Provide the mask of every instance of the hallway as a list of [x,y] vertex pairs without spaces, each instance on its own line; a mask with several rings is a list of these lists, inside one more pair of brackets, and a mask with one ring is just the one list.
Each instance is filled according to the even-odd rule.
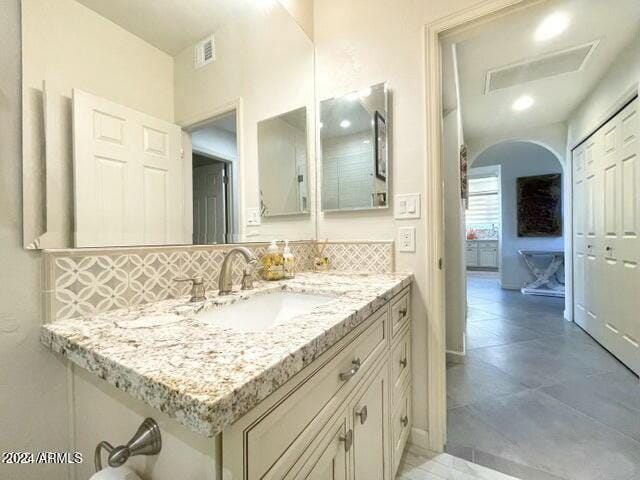
[[574,324],[563,320],[564,299],[526,296],[499,288],[495,274],[473,273],[468,276],[468,295],[467,356],[465,364],[449,363],[447,367],[448,427],[448,453],[523,479],[606,480],[640,479],[640,382],[625,367]]

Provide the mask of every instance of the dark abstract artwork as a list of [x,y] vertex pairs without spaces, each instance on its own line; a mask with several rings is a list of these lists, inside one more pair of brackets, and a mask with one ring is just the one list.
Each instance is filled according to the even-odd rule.
[[562,235],[562,210],[561,173],[526,177],[517,178],[517,203],[518,237],[556,237]]

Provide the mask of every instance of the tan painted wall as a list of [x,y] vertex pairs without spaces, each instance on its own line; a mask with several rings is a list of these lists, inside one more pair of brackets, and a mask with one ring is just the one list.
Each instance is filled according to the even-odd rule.
[[426,349],[429,326],[426,315],[429,287],[426,276],[425,201],[426,144],[424,49],[424,26],[437,19],[475,4],[475,0],[323,0],[315,2],[314,37],[316,43],[317,95],[318,101],[387,80],[392,94],[391,103],[393,123],[391,132],[392,194],[422,192],[423,218],[416,221],[395,221],[391,210],[347,213],[320,214],[318,221],[318,238],[361,239],[395,239],[398,226],[417,226],[416,253],[396,253],[397,270],[410,270],[415,273],[413,335],[414,428],[427,429],[427,392]]
[[[39,344],[39,331],[42,315],[40,291],[41,258],[39,254],[25,251],[22,247],[20,114],[21,110],[20,75],[20,0],[7,0],[2,2],[0,23],[0,125],[0,221],[0,451],[37,450],[64,451],[68,445],[66,382],[65,365]],[[46,465],[14,466],[0,463],[0,477],[4,480],[61,480],[67,478],[67,465]]]
[[445,258],[446,272],[445,278],[446,300],[446,345],[447,351],[465,354],[466,302],[466,274],[464,240],[465,231],[463,206],[460,195],[460,183],[459,154],[461,144],[458,109],[448,113],[443,120],[443,166],[445,209],[444,213],[446,254]]
[[313,16],[314,0],[279,0],[280,2],[296,21],[308,36],[312,41],[314,37],[314,21]]
[[[189,48],[175,57],[175,119],[181,125],[190,125],[206,117],[209,112],[216,111],[241,98],[241,123],[239,133],[239,219],[241,240],[256,241],[275,239],[315,239],[315,213],[277,218],[263,218],[260,227],[246,227],[246,208],[259,208],[257,122],[305,106],[310,119],[309,128],[313,132],[314,104],[314,71],[313,44],[287,11],[278,3],[265,8],[264,2],[254,2],[243,9],[242,17],[216,31],[216,62],[201,69],[193,70],[193,50]],[[314,141],[310,134],[309,145],[309,159],[315,159]],[[310,185],[315,185],[315,164],[310,162]],[[315,202],[311,191],[311,206]]]

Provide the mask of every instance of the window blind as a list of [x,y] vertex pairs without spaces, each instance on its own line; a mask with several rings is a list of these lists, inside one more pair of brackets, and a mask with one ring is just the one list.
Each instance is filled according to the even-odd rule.
[[469,194],[468,207],[466,211],[466,222],[468,226],[500,225],[500,209],[498,191],[498,177],[483,177],[481,178],[469,178]]

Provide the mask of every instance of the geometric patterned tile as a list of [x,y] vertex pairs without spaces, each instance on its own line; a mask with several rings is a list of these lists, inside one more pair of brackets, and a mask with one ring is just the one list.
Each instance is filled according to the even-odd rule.
[[393,258],[393,242],[328,242],[324,250],[324,255],[328,257],[329,261],[329,268],[332,270],[358,272],[373,273],[390,273],[394,271]]
[[[45,299],[51,306],[47,321],[80,316],[187,295],[190,285],[174,281],[180,277],[203,277],[207,290],[216,289],[220,268],[226,252],[234,246],[226,245],[186,246],[147,248],[126,248],[79,250],[70,249],[46,252],[43,273]],[[329,259],[331,270],[379,273],[393,272],[393,242],[329,242],[323,252]],[[291,242],[290,246],[296,262],[296,271],[311,271],[316,253],[316,242]],[[266,252],[267,243],[249,243],[243,245],[253,250],[258,258]],[[243,261],[234,261],[233,284],[240,283],[243,271]]]

